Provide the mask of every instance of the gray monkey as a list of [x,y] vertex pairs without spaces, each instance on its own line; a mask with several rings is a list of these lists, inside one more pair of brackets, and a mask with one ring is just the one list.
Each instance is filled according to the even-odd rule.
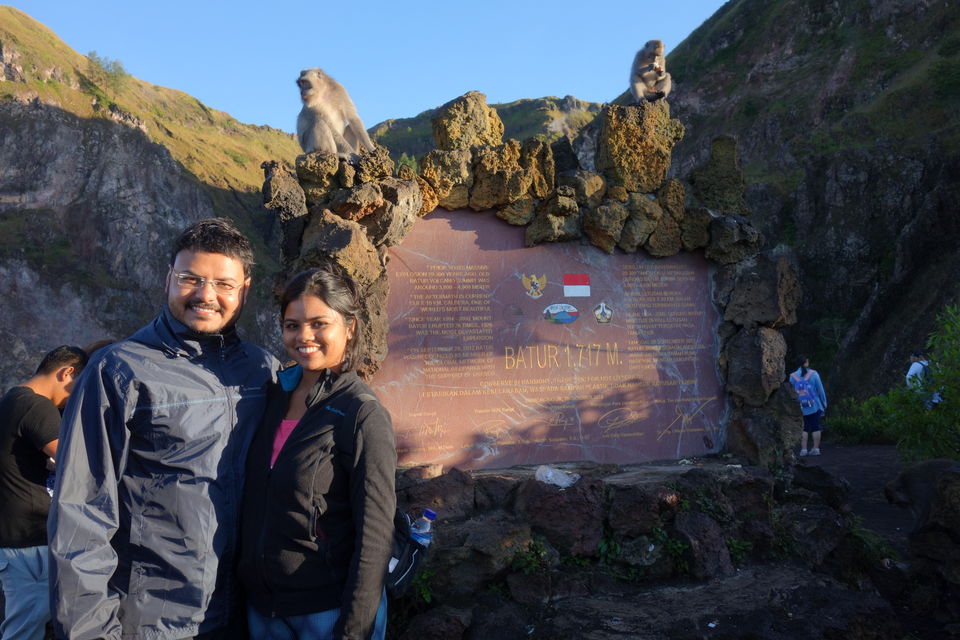
[[647,42],[642,49],[637,52],[632,65],[630,75],[630,87],[636,103],[646,100],[651,102],[666,98],[672,90],[672,78],[665,68],[664,46],[661,40],[655,39]]
[[297,120],[297,134],[300,145],[305,153],[317,152],[327,154],[334,154],[346,158],[365,151],[373,151],[375,146],[368,136],[354,104],[343,87],[319,68],[302,70],[297,81],[303,105]]

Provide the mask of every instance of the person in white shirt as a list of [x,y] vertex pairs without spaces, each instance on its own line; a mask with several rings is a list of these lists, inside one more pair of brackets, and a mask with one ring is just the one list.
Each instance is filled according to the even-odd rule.
[[[912,353],[910,357],[911,364],[905,377],[907,387],[922,392],[924,387],[929,381],[929,368],[930,366],[928,358],[923,351],[917,350]],[[942,400],[941,394],[937,391],[927,391],[925,394],[924,403],[925,407],[929,409],[933,407]]]

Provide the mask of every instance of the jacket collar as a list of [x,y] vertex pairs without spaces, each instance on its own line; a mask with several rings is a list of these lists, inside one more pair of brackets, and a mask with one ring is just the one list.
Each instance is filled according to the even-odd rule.
[[175,318],[170,311],[168,306],[164,305],[163,310],[154,323],[155,332],[161,348],[170,353],[176,355],[190,357],[195,357],[214,351],[236,347],[240,342],[235,326],[231,326],[221,333],[215,334],[201,334],[194,331]]
[[[338,375],[327,369],[309,391],[306,400],[307,406],[311,406],[331,395],[334,391],[346,386],[357,376],[353,371],[344,372]],[[303,371],[301,365],[294,365],[278,372],[277,376],[283,390],[288,393],[296,389],[303,376]]]

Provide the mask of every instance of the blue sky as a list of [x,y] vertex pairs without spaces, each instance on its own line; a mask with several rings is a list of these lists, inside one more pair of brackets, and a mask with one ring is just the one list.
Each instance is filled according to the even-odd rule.
[[144,81],[185,91],[212,108],[226,111],[241,121],[293,131],[300,105],[294,81],[302,68],[319,66],[346,87],[367,127],[389,118],[411,117],[472,90],[482,91],[491,103],[534,97],[571,95],[589,101],[610,101],[627,88],[627,77],[634,54],[649,38],[661,38],[669,51],[725,3],[721,0],[532,2],[492,0],[471,3],[422,1],[364,2],[360,1],[264,2],[207,0],[152,2],[101,0],[22,0],[11,4],[47,26],[75,50],[121,61],[128,72]]

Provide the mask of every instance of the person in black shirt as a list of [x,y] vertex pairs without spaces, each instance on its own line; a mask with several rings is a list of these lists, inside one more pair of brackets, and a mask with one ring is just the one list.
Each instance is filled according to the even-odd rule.
[[5,616],[0,628],[0,639],[42,640],[49,618],[47,534],[46,522],[51,500],[46,487],[49,460],[55,458],[60,421],[59,409],[65,404],[75,379],[88,361],[86,353],[78,347],[61,346],[46,354],[31,380],[9,390],[0,401],[0,575],[5,601]]

